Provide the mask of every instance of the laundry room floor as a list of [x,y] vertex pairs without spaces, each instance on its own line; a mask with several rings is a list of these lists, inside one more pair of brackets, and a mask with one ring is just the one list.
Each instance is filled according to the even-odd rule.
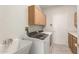
[[59,44],[53,44],[52,50],[52,54],[72,54],[72,52],[70,50],[68,46]]

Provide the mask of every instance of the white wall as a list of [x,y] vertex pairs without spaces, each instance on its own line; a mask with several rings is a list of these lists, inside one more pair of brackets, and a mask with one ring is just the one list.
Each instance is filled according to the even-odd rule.
[[[56,34],[56,35],[55,38],[53,40],[55,44],[56,43],[59,44],[63,44],[67,45],[68,43],[68,32],[74,31],[74,24],[73,26],[74,21],[73,23],[74,17],[74,13],[76,10],[76,6],[55,6],[53,7],[54,6],[43,9],[44,13],[45,12],[47,19],[47,24],[45,30],[46,31],[54,31],[52,32],[57,31],[60,33]],[[56,27],[57,25],[56,29],[52,27],[56,26],[54,24],[54,20],[56,25],[57,23]],[[53,26],[50,26],[51,23]],[[62,25],[58,25],[58,23],[60,24]],[[57,38],[59,39],[55,39],[56,38]],[[61,19],[63,20],[60,20]],[[58,28],[58,29],[57,30],[57,28]],[[61,28],[62,28],[62,29],[61,30]],[[54,35],[53,34],[53,36],[54,36]]]
[[77,7],[77,28],[78,40],[77,39],[79,45],[79,4]]
[[79,4],[77,7],[77,31],[79,37]]
[[[28,5],[24,6],[26,5],[3,5],[5,6],[0,6],[0,42],[2,42],[4,40],[11,38],[21,38],[25,36],[23,35],[27,32],[25,32],[25,27],[28,27]],[[36,30],[40,30],[43,28],[40,26],[32,26],[31,29],[32,27],[31,32]],[[37,7],[39,7],[38,5]]]
[[25,29],[26,24],[27,26],[27,20],[26,22],[27,18],[27,15],[28,17],[26,9],[27,7],[23,5],[19,5],[9,6],[5,5],[7,6],[3,5],[5,6],[0,6],[0,42],[6,39],[11,38],[20,38],[23,33],[24,35]]

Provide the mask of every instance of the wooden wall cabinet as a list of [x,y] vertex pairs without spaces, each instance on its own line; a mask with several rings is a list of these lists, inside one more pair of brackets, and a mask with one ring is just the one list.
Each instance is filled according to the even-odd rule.
[[73,54],[77,54],[77,46],[74,44],[77,44],[77,37],[76,37],[70,33],[68,33],[68,43],[69,47]]
[[33,5],[34,6],[29,6],[28,9],[28,22],[29,24],[27,25],[46,25],[46,18],[42,11],[37,7]]

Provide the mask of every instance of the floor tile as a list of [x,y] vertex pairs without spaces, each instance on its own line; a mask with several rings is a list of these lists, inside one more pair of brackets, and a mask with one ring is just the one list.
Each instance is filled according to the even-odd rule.
[[52,54],[72,54],[72,53],[69,48],[68,46],[59,44],[54,44],[52,48]]

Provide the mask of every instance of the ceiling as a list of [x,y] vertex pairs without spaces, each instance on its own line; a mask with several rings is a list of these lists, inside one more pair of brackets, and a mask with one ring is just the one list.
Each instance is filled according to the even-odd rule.
[[[62,5],[40,5],[39,4],[40,8],[44,9],[45,8],[51,7],[62,6]],[[76,7],[76,5],[63,5],[64,6],[72,6]]]
[[50,7],[57,6],[55,5],[39,5],[42,9]]

